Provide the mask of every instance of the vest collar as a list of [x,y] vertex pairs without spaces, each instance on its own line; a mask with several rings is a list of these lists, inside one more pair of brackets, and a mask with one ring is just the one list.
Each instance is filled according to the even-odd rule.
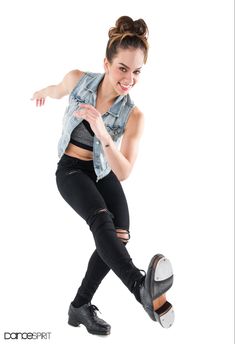
[[[125,104],[127,100],[127,96],[125,95],[123,96],[118,96],[110,108],[107,112],[109,114],[110,114],[115,117],[119,117]],[[97,94],[97,90],[100,83],[103,79],[105,75],[105,73],[97,73],[96,75],[86,87],[86,88],[93,96],[94,102],[95,104]],[[121,105],[120,103],[121,101]]]

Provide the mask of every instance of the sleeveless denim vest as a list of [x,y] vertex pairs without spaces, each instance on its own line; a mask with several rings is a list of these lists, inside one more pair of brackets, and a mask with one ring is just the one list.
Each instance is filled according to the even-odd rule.
[[[73,130],[82,120],[82,118],[78,118],[73,115],[74,111],[78,110],[80,103],[90,104],[95,107],[96,103],[97,89],[99,84],[104,77],[104,73],[95,73],[87,72],[81,77],[76,86],[70,94],[69,99],[69,104],[66,109],[63,119],[63,123],[62,134],[58,144],[58,155],[60,159],[65,151],[69,143],[71,134]],[[110,109],[104,114],[102,116],[103,121],[107,130],[115,144],[118,147],[126,125],[130,112],[134,106],[134,104],[129,95],[118,96]],[[95,172],[97,176],[97,182],[108,174],[111,170],[105,156],[102,145],[98,139],[94,134],[93,149],[93,163]]]

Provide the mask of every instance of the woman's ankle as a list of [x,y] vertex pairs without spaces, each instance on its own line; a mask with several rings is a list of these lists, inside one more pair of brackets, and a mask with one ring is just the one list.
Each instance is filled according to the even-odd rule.
[[136,299],[139,303],[141,303],[140,290],[141,285],[143,285],[145,277],[146,276],[141,276],[141,278],[136,281],[135,282],[133,287],[132,292],[134,295]]
[[91,300],[86,299],[88,298],[80,297],[79,298],[77,297],[71,302],[73,303],[71,303],[73,307],[78,308],[84,305],[85,304],[89,303]]

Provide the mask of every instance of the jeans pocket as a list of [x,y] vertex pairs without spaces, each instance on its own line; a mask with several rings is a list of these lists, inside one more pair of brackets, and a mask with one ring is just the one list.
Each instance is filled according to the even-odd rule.
[[65,175],[71,175],[77,173],[79,173],[79,170],[71,169],[73,170],[69,170],[65,172]]

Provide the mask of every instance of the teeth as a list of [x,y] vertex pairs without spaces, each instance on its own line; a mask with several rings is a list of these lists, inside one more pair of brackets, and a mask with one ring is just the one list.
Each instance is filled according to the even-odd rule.
[[120,85],[124,88],[129,88],[130,86],[129,85],[125,85],[120,83]]

